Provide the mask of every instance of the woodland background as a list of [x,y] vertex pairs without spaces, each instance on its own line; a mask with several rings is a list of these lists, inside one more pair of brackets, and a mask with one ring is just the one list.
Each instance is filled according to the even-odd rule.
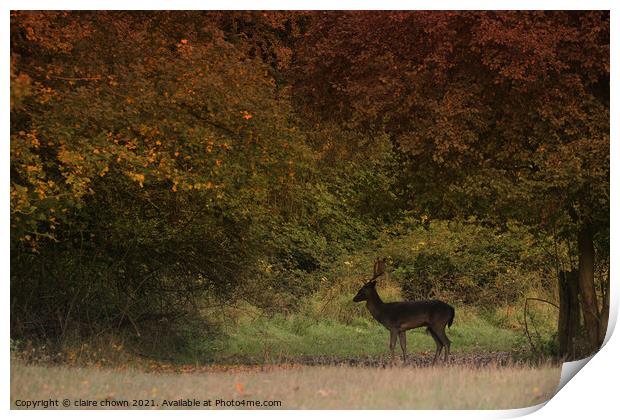
[[[456,351],[505,351],[578,358],[598,350],[605,334],[609,307],[609,12],[257,12],[48,12],[11,12],[11,297],[11,347],[32,360],[98,363],[138,355],[173,361],[281,360],[301,356],[354,356],[387,353],[387,337],[352,296],[370,274],[375,257],[387,257],[390,276],[378,285],[385,300],[439,298],[457,307],[451,335]],[[419,335],[413,351],[431,350],[431,340]]]

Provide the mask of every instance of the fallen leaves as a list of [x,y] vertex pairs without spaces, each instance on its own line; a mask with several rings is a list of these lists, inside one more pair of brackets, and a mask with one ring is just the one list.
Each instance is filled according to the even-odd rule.
[[241,396],[245,395],[244,391],[244,387],[242,383],[238,382],[236,382],[235,385],[235,389],[236,389],[238,394]]

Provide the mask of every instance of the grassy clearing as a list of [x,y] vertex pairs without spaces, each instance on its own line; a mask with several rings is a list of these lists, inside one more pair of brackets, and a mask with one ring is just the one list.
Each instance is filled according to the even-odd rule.
[[[359,279],[355,276],[343,276],[336,282],[322,289],[299,304],[296,312],[287,315],[263,312],[249,305],[242,305],[207,314],[220,328],[216,333],[195,341],[184,362],[236,363],[245,361],[256,362],[278,362],[298,356],[327,356],[340,357],[377,356],[387,354],[389,335],[386,329],[372,318],[363,304],[352,302],[352,298],[359,287]],[[528,348],[523,331],[519,307],[515,302],[515,306],[508,305],[486,310],[455,304],[456,314],[454,323],[447,333],[452,342],[452,351],[456,353],[497,352],[519,352]],[[408,349],[411,354],[435,351],[435,343],[422,327],[408,332]],[[403,300],[400,287],[392,281],[382,281],[379,293],[386,302]],[[542,340],[549,340],[553,326],[541,330]],[[555,324],[554,316],[548,316],[536,324]],[[532,310],[548,309],[536,307]]]
[[[359,305],[359,313],[354,313],[347,319],[333,315],[321,318],[307,311],[287,315],[277,314],[271,316],[257,311],[251,312],[243,308],[237,308],[238,313],[222,312],[227,321],[218,321],[219,328],[185,336],[179,340],[166,340],[164,336],[145,335],[145,342],[137,343],[135,338],[118,335],[105,335],[87,342],[69,341],[64,347],[52,352],[47,348],[29,346],[22,342],[16,343],[14,353],[17,358],[28,363],[62,363],[74,366],[94,366],[105,367],[132,366],[140,369],[153,363],[169,363],[177,365],[242,364],[260,364],[301,363],[312,362],[319,358],[337,362],[352,359],[369,359],[380,361],[388,356],[388,331],[367,314],[363,305]],[[446,332],[452,342],[451,351],[460,360],[467,360],[469,356],[496,353],[511,353],[517,360],[529,354],[529,348],[520,325],[512,319],[502,319],[499,315],[505,316],[507,310],[484,311],[466,307],[457,307],[457,313],[454,323]],[[422,327],[407,333],[408,352],[415,363],[435,353],[435,343]],[[546,340],[551,337],[551,333],[544,332]]]
[[16,400],[58,399],[121,400],[145,399],[154,401],[156,408],[163,408],[163,399],[174,400],[189,398],[201,400],[248,400],[280,400],[282,409],[504,409],[524,407],[541,403],[551,398],[559,382],[560,368],[549,365],[537,368],[524,366],[475,368],[464,366],[441,366],[430,368],[388,368],[320,367],[272,368],[267,371],[240,371],[175,374],[147,373],[130,370],[28,366],[13,362],[11,369],[11,404],[14,409]]
[[[16,341],[14,352],[20,360],[32,363],[64,363],[75,366],[133,366],[137,368],[153,363],[192,364],[242,364],[314,363],[318,357],[331,363],[362,358],[380,359],[388,355],[388,332],[370,316],[364,304],[351,302],[359,286],[361,275],[341,273],[337,281],[327,282],[315,293],[302,299],[291,312],[260,309],[244,301],[226,305],[208,302],[211,308],[202,313],[205,323],[178,325],[163,332],[158,324],[149,329],[141,324],[142,336],[137,338],[130,334],[101,335],[84,341],[81,337],[67,340],[59,346],[47,346]],[[452,353],[466,360],[471,355],[483,355],[487,353],[511,353],[518,359],[550,355],[554,344],[554,332],[557,327],[557,312],[550,305],[532,304],[528,313],[530,332],[538,350],[533,354],[523,332],[523,302],[515,301],[491,307],[474,307],[452,302],[456,310],[454,323],[447,333],[452,342]],[[414,361],[424,359],[425,355],[434,354],[435,342],[422,328],[407,332],[408,350]],[[401,287],[390,279],[381,281],[379,293],[386,302],[403,300]],[[531,295],[540,295],[535,290]]]
[[[388,351],[389,332],[369,316],[361,316],[346,323],[331,319],[316,320],[310,317],[295,314],[287,316],[278,315],[268,318],[264,316],[252,320],[245,319],[227,327],[217,336],[199,345],[195,350],[197,355],[207,356],[209,362],[235,362],[244,360],[261,361],[276,361],[294,356],[319,356],[328,355],[336,357],[374,356],[385,355]],[[452,351],[464,353],[502,351],[515,351],[523,348],[525,343],[521,330],[499,327],[472,310],[460,310],[452,327],[446,331],[453,344]],[[408,332],[408,352],[413,353],[435,352],[434,340],[421,328]]]

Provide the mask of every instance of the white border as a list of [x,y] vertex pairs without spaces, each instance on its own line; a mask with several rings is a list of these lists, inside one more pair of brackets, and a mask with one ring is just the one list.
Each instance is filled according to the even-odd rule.
[[99,9],[120,10],[190,10],[194,9],[233,10],[350,10],[355,9],[378,10],[556,10],[610,10],[613,3],[609,1],[599,0],[582,1],[578,0],[513,0],[507,1],[495,0],[471,0],[467,1],[453,0],[434,1],[424,0],[411,1],[395,0],[341,0],[337,2],[324,0],[273,0],[269,1],[261,0],[217,0],[213,1],[177,0],[173,2],[161,0],[110,0],[106,1],[98,0],[85,1],[73,0],[24,0],[20,1],[8,0],[7,10],[13,9],[24,10],[43,10],[54,9],[77,10],[95,10]]

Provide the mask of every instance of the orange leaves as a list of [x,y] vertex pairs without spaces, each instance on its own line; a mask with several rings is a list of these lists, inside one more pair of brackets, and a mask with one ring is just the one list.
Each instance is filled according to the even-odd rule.
[[37,172],[41,170],[41,167],[37,165],[26,165],[26,171],[29,172]]
[[144,186],[145,177],[144,174],[140,174],[131,172],[127,172],[126,175],[132,180],[139,183],[140,187],[143,188]]
[[241,111],[242,117],[243,119],[248,120],[252,119],[254,117],[251,114],[246,111]]
[[235,383],[235,388],[240,396],[243,396],[244,394],[244,387],[242,383],[238,382]]

